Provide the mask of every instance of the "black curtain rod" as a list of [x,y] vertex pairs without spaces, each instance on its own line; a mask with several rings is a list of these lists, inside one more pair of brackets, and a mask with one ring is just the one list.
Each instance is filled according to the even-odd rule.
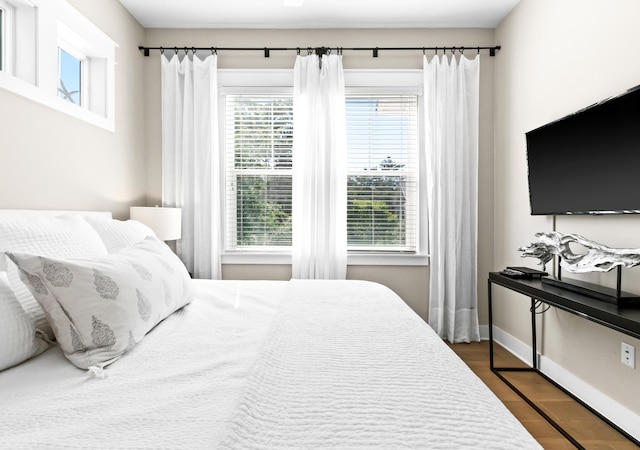
[[293,48],[287,47],[190,47],[182,46],[178,47],[174,46],[166,47],[151,47],[139,46],[139,50],[143,51],[145,56],[149,56],[151,50],[166,51],[194,51],[210,51],[215,54],[218,51],[259,51],[264,52],[264,57],[270,57],[270,51],[296,51],[299,53],[306,50],[309,54],[314,53],[320,55],[327,54],[334,50],[341,54],[343,50],[352,51],[371,51],[373,57],[379,57],[379,51],[411,51],[413,50],[426,52],[427,50],[436,52],[441,51],[445,52],[447,51],[463,53],[466,51],[473,51],[488,50],[491,57],[495,56],[496,52],[501,49],[501,46],[454,46],[432,47],[356,47],[352,48],[340,47],[331,48],[329,47],[297,47]]

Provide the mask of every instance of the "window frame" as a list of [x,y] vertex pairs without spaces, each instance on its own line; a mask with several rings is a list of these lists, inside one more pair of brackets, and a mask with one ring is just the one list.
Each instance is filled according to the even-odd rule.
[[[7,39],[4,51],[7,70],[0,71],[0,87],[111,132],[115,131],[115,52],[117,44],[65,0],[0,0],[0,7],[11,10],[5,21]],[[58,96],[58,50],[59,46],[74,56],[81,55],[84,62],[81,105],[74,104]],[[19,61],[11,56],[20,53]]]
[[[421,95],[420,91],[409,88],[401,91],[394,89],[394,92],[390,92],[388,87],[375,86],[366,88],[361,87],[357,88],[345,87],[345,97],[355,97],[359,96],[368,97],[376,97],[380,98],[398,96],[416,96],[416,127],[417,139],[415,152],[412,156],[411,161],[412,167],[411,171],[402,172],[407,179],[407,183],[411,183],[415,184],[415,189],[408,191],[406,215],[415,217],[414,230],[416,231],[407,238],[408,243],[404,249],[399,247],[369,246],[364,246],[357,248],[348,246],[348,252],[352,254],[356,253],[364,255],[372,253],[402,255],[411,255],[419,252],[418,246],[419,236],[418,224],[419,212],[419,166],[418,162],[419,156],[421,129],[420,123],[421,117],[420,111],[421,103],[420,101]],[[356,170],[350,170],[347,167],[347,177],[353,176],[366,177],[372,178],[387,175],[380,171]]]
[[[418,103],[418,165],[423,164],[426,157],[419,149],[424,147],[423,71],[419,70],[345,70],[345,94],[398,94],[417,95]],[[219,69],[219,90],[220,144],[222,153],[226,153],[225,119],[226,94],[247,94],[256,93],[280,95],[284,93],[293,95],[293,70],[265,69]],[[393,265],[424,266],[428,265],[428,227],[426,221],[428,216],[426,194],[418,197],[416,220],[416,252],[369,250],[349,250],[347,258],[348,265]],[[262,247],[258,249],[227,249],[222,252],[222,264],[291,264],[291,247]],[[225,188],[223,204],[225,215],[223,222],[224,236],[228,236],[226,215],[227,208],[226,181],[223,181]],[[426,180],[418,178],[416,192],[425,192]],[[417,174],[421,173],[418,166]]]
[[5,49],[7,37],[4,35],[6,34],[5,29],[6,28],[5,24],[6,10],[3,6],[3,4],[0,0],[0,71],[3,71],[5,67]]
[[14,44],[14,7],[4,0],[0,0],[0,72],[7,74],[13,74],[13,60],[14,56],[12,51]]
[[[237,177],[240,173],[247,175],[279,175],[275,170],[261,169],[234,169],[234,162],[227,158],[226,146],[229,139],[226,133],[226,96],[231,95],[267,95],[275,97],[282,96],[292,96],[292,88],[282,87],[244,87],[228,87],[220,89],[220,124],[219,128],[221,139],[220,143],[224,160],[225,173],[223,177],[224,187],[223,209],[224,213],[223,223],[224,233],[224,254],[269,254],[290,255],[292,246],[243,246],[239,248],[237,244],[237,230],[229,230],[230,223],[237,223],[237,204],[233,195],[228,195],[227,189],[231,187],[228,183],[229,172],[233,174],[233,188],[237,187]],[[292,169],[280,171],[282,176],[292,176]],[[228,246],[228,241],[233,241],[234,245]]]

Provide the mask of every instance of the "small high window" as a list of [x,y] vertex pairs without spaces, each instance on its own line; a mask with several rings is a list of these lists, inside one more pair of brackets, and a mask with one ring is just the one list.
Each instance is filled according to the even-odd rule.
[[11,72],[11,59],[12,35],[13,7],[4,0],[0,0],[0,72]]
[[69,102],[81,106],[82,104],[82,81],[83,61],[61,48],[58,48],[58,93],[60,97]]
[[0,87],[21,95],[97,126],[113,131],[115,124],[114,114],[115,110],[115,55],[116,43],[65,1],[46,1],[0,0]]
[[4,15],[5,17],[4,11],[1,7],[0,9],[0,71],[4,70],[4,46],[5,42],[4,29],[5,29],[4,24]]

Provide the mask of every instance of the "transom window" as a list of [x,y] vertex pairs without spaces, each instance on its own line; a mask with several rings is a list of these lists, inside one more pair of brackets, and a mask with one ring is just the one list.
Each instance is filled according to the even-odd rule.
[[11,59],[12,51],[11,53],[12,41],[12,22],[13,10],[12,6],[3,0],[0,0],[0,71],[5,72],[11,71]]
[[115,53],[116,43],[64,0],[52,2],[48,1],[0,0],[0,73],[0,87],[95,125],[113,131],[115,126]]
[[[353,251],[416,252],[417,230],[417,190],[418,106],[417,95],[357,94],[347,96],[346,105],[348,157],[347,196],[347,222],[348,250]],[[293,122],[293,100],[290,94],[262,94],[258,95],[226,95],[225,105],[226,191],[226,250],[267,250],[288,249],[291,245],[291,222]]]
[[58,95],[64,100],[77,105],[82,106],[83,71],[84,65],[83,61],[62,48],[58,47]]
[[5,11],[0,6],[0,71],[4,70],[4,54],[5,38],[4,33],[5,27],[4,23]]

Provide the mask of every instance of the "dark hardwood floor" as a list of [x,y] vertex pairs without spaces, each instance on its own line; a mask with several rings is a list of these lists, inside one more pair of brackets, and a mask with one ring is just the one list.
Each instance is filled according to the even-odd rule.
[[[510,373],[503,373],[508,379],[560,424],[586,449],[619,450],[639,449],[638,447],[577,402],[535,373],[522,372]],[[498,397],[543,447],[547,450],[574,449],[573,445],[491,371],[489,367],[489,345],[487,340],[479,343],[449,345]],[[495,362],[497,367],[524,365],[521,361],[497,344],[494,348]]]

